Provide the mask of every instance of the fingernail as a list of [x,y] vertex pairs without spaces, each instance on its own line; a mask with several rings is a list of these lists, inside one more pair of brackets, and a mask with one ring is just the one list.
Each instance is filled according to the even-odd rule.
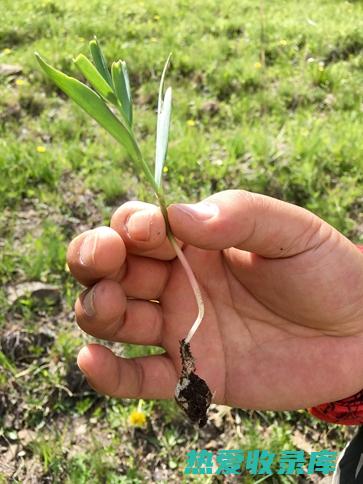
[[134,213],[126,220],[125,227],[128,234],[131,239],[142,242],[146,242],[150,239],[151,223],[151,219],[153,214],[148,210],[141,210]]
[[212,203],[204,202],[200,202],[196,204],[177,204],[176,207],[183,212],[189,216],[194,220],[199,222],[202,221],[206,221],[218,215],[219,211],[218,206]]
[[86,266],[90,266],[94,264],[96,248],[97,247],[98,235],[96,231],[94,233],[87,235],[84,240],[80,248],[80,260],[82,264]]
[[87,291],[82,300],[82,306],[87,316],[91,317],[95,315],[94,300],[94,288],[91,288],[91,289]]

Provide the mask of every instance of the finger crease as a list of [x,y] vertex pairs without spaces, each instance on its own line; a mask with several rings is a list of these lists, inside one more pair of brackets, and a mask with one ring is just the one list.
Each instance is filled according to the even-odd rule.
[[120,340],[119,339],[119,334],[122,330],[125,325],[127,316],[127,308],[124,313],[119,317],[115,320],[115,322],[111,325],[112,329],[110,333],[110,339],[116,341]]
[[132,360],[129,360],[134,366],[135,371],[136,375],[136,388],[137,390],[135,395],[133,395],[133,398],[140,398],[142,391],[143,385],[144,387],[145,375],[143,365],[136,359]]

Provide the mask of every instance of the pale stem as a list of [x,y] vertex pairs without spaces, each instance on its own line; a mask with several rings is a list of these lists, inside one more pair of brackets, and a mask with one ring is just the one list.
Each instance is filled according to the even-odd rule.
[[198,315],[189,332],[185,340],[186,345],[190,342],[201,323],[204,316],[204,304],[199,286],[195,276],[183,252],[178,245],[171,232],[168,236],[170,240],[178,258],[184,269],[193,291],[196,301],[198,308]]
[[204,316],[204,304],[201,292],[198,283],[189,263],[179,246],[172,232],[169,222],[165,200],[160,188],[156,193],[160,208],[162,212],[165,222],[167,235],[173,247],[180,262],[186,273],[188,279],[193,291],[198,308],[198,314],[196,319],[186,337],[184,341],[187,345],[190,342],[201,323]]

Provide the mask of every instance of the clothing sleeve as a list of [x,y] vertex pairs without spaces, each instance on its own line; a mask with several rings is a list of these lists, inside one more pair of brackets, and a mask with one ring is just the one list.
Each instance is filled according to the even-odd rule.
[[[309,411],[312,415],[322,420],[332,423],[347,425],[363,425],[363,389],[354,395],[335,402],[326,403],[310,408]],[[363,254],[363,246],[357,246],[357,247]]]

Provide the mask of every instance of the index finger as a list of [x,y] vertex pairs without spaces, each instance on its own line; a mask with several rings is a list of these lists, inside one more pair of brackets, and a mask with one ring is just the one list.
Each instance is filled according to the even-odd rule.
[[128,253],[145,257],[149,257],[161,260],[171,260],[175,258],[175,252],[168,239],[166,232],[165,222],[160,208],[152,204],[139,201],[129,201],[120,206],[115,212],[111,219],[111,226],[122,238],[125,244]]

